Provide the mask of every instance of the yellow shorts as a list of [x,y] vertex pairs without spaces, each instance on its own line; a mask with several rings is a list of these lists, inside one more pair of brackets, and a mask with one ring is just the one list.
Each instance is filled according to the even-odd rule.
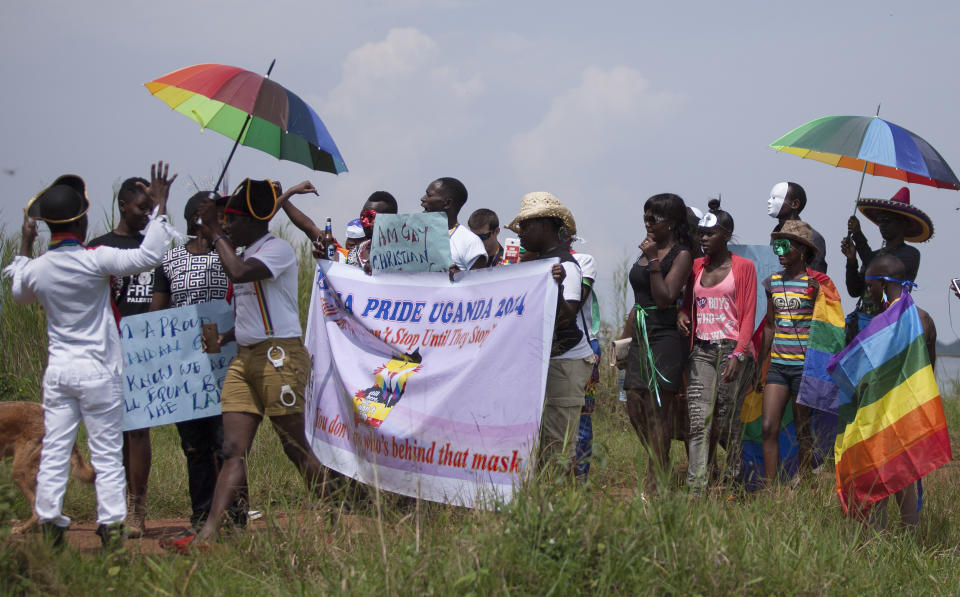
[[[237,355],[230,363],[221,393],[222,412],[243,412],[272,417],[293,414],[303,413],[305,409],[304,397],[306,384],[310,371],[310,358],[300,338],[275,338],[250,346],[239,346]],[[268,358],[267,351],[274,346],[282,348],[285,353],[282,367],[277,370]],[[272,356],[277,357],[280,353],[274,348]],[[289,391],[284,390],[289,385]]]

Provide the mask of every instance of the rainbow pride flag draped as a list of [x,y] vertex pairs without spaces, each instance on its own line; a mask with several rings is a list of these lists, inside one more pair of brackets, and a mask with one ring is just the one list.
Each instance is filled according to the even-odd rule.
[[[826,369],[831,357],[843,348],[845,337],[845,322],[840,296],[832,280],[827,275],[808,269],[806,274],[819,282],[820,290],[815,301],[805,355],[803,375],[797,399],[799,403],[813,408],[810,423],[810,430],[813,446],[813,465],[817,466],[825,460],[835,441],[839,390]],[[751,490],[759,487],[763,472],[762,437],[762,393],[751,388],[745,397],[740,415],[743,433],[743,470],[746,487]],[[793,419],[792,400],[785,407],[778,438],[781,476],[792,477],[798,470],[798,445]],[[759,351],[764,323],[762,320],[753,337],[754,349]],[[769,366],[769,354],[761,364],[764,380]]]
[[839,430],[835,446],[837,492],[845,513],[858,516],[863,516],[871,504],[899,491],[950,460],[951,452],[946,420],[917,309],[910,294],[905,294],[877,316],[862,330],[848,347],[831,359],[828,368],[839,389]]
[[803,374],[797,399],[797,403],[822,411],[836,413],[839,405],[839,390],[827,370],[830,359],[844,348],[845,338],[845,320],[840,295],[830,278],[824,274],[808,269],[807,274],[819,282],[820,288],[814,305],[808,341],[805,353]]

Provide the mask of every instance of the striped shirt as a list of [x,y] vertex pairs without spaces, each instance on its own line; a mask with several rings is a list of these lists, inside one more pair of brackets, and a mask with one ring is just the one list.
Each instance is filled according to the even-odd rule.
[[798,367],[803,365],[813,311],[814,302],[811,298],[808,277],[805,273],[801,278],[793,280],[784,279],[781,271],[763,280],[763,285],[773,301],[775,331],[770,353],[771,363]]

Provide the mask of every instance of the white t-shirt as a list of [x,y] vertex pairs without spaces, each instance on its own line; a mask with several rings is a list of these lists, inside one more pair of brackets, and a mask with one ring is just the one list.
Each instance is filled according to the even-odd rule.
[[[579,302],[581,298],[581,294],[582,278],[580,269],[576,263],[572,262],[562,262],[561,264],[565,271],[566,275],[563,281],[563,300],[570,302]],[[586,334],[583,334],[577,345],[565,353],[552,357],[554,359],[571,359],[592,358],[594,354],[588,342]],[[579,313],[576,318],[578,328],[582,328]]]
[[236,317],[235,326],[236,341],[243,346],[250,346],[271,338],[295,338],[301,336],[297,295],[298,285],[298,264],[295,252],[288,242],[267,234],[247,248],[242,255],[244,260],[255,259],[264,264],[271,273],[271,277],[255,282],[234,284]]
[[469,270],[474,264],[477,259],[482,256],[486,256],[486,250],[480,238],[466,227],[459,224],[450,233],[449,240],[452,263],[460,269],[464,271]]
[[[596,338],[599,325],[599,306],[594,292],[591,290],[583,304],[577,318],[578,327],[590,338]],[[581,270],[582,279],[589,279],[593,282],[596,281],[598,273],[595,259],[589,254],[576,253],[572,255],[579,265]],[[586,324],[586,329],[584,329],[584,321]]]

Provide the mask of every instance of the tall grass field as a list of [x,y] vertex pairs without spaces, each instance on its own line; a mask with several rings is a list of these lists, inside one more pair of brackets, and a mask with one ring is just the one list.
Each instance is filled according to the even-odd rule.
[[[605,369],[594,414],[595,456],[588,482],[534,480],[497,511],[477,511],[406,499],[354,486],[342,489],[321,503],[312,498],[267,425],[259,433],[249,461],[251,506],[264,511],[266,524],[254,531],[227,533],[207,550],[189,555],[141,554],[135,548],[119,555],[48,549],[36,536],[10,537],[11,520],[29,517],[30,507],[11,481],[9,461],[0,465],[0,589],[3,594],[104,595],[312,595],[338,593],[366,595],[610,594],[619,595],[960,595],[960,465],[953,462],[925,478],[923,521],[916,533],[895,528],[880,533],[842,516],[831,471],[807,478],[795,488],[784,487],[750,496],[724,487],[714,487],[704,499],[691,499],[681,484],[686,463],[682,444],[674,443],[675,471],[667,483],[673,488],[654,498],[639,495],[638,481],[647,461],[619,403],[613,373]],[[7,280],[2,284],[0,330],[0,400],[39,400],[46,350],[43,310],[14,303]],[[187,518],[190,511],[185,463],[174,427],[153,429],[153,461],[148,498],[148,519]],[[71,481],[64,507],[79,523],[95,519],[94,487]],[[960,444],[960,411],[955,384],[941,389],[957,457]],[[301,311],[305,317],[313,262],[302,248]],[[3,265],[9,263],[16,246],[11,239],[3,244]]]

